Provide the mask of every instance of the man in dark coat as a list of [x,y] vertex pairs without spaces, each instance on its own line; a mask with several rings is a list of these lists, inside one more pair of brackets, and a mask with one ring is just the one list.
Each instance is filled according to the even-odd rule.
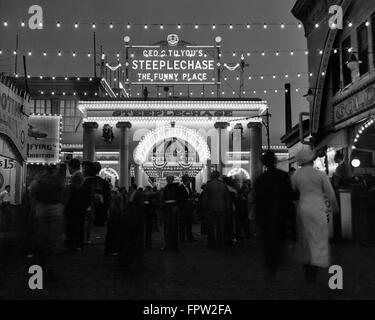
[[193,198],[192,200],[193,195],[192,191],[190,187],[190,179],[188,175],[184,175],[182,178],[182,183],[180,187],[181,191],[180,215],[179,228],[179,235],[181,241],[195,241],[192,231],[193,219]]
[[121,217],[121,227],[122,233],[120,239],[120,252],[119,257],[121,266],[126,276],[131,276],[142,270],[144,266],[143,254],[144,244],[144,193],[138,190],[136,186],[130,187],[125,207]]
[[67,202],[65,206],[66,228],[66,243],[67,247],[72,248],[82,248],[83,242],[83,227],[85,216],[85,210],[82,205],[81,200],[81,188],[83,184],[84,180],[83,175],[80,170],[80,161],[75,158],[70,160],[68,167],[69,171],[71,175],[70,182],[68,186],[68,198]]
[[262,162],[266,169],[264,173],[257,179],[255,185],[256,207],[256,222],[261,231],[263,243],[265,265],[270,276],[274,275],[278,266],[282,263],[283,251],[285,243],[287,226],[288,219],[293,215],[293,200],[294,194],[291,185],[290,179],[287,173],[276,168],[276,159],[275,154],[271,151],[267,151],[262,158]]
[[153,223],[155,212],[155,208],[154,195],[151,186],[146,186],[144,194],[145,219],[145,247],[149,249],[152,248],[152,237]]
[[219,179],[221,174],[217,171],[213,171],[211,175],[211,179],[206,185],[204,191],[202,200],[204,209],[207,213],[207,218],[208,222],[207,226],[208,244],[209,248],[223,248],[224,244],[224,235],[226,214],[230,208],[230,197],[228,189],[225,183]]
[[162,195],[162,202],[164,219],[164,228],[165,246],[162,250],[167,250],[178,251],[178,220],[179,210],[181,195],[181,191],[180,186],[176,183],[174,183],[174,176],[169,176],[165,179],[167,180],[167,184],[164,189]]
[[95,216],[94,225],[97,226],[104,226],[105,222],[107,218],[108,212],[110,205],[111,194],[110,193],[110,186],[108,182],[99,176],[99,174],[101,170],[101,164],[98,162],[94,162],[94,164],[96,171],[96,181],[97,187],[96,192],[102,195],[103,199],[103,202],[98,202],[95,208]]

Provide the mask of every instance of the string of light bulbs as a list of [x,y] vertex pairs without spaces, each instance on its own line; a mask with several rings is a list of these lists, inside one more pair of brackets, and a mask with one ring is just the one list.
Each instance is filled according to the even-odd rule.
[[[216,30],[219,28],[225,28],[229,30],[251,30],[255,27],[263,30],[267,30],[271,28],[275,29],[276,28],[282,30],[287,29],[287,27],[295,27],[298,29],[302,29],[303,25],[299,22],[261,22],[229,23],[194,23],[190,22],[186,23],[140,23],[136,22],[134,23],[118,21],[116,22],[90,22],[86,21],[64,22],[60,20],[55,21],[47,20],[42,23],[38,26],[45,28],[46,27],[55,27],[58,29],[69,27],[75,29],[79,29],[81,26],[88,27],[95,30],[100,27],[103,27],[110,30],[114,30],[117,28],[124,28],[128,30],[134,28],[139,28],[145,30],[152,28],[162,30],[166,28],[174,28],[178,30],[185,28],[191,28],[195,30],[202,28],[207,28],[212,30]],[[20,21],[15,21],[4,19],[0,25],[5,28],[8,28],[14,25],[19,26],[22,28],[26,28],[27,24],[24,20]],[[321,21],[309,23],[307,21],[304,25],[318,29],[322,26],[329,26],[329,19],[322,19]],[[351,28],[355,25],[364,21],[345,20],[343,24],[346,28]],[[368,28],[370,25],[370,21],[366,20],[365,24]]]
[[[251,57],[257,55],[264,57],[269,56],[267,57],[274,56],[278,57],[282,55],[295,56],[297,52],[305,55],[314,54],[323,55],[324,51],[323,49],[308,50],[306,49],[292,49],[288,50],[284,49],[285,50],[236,50],[232,51],[224,50],[219,53],[219,57],[222,57],[224,55],[230,55],[233,57],[239,57],[244,59],[247,57]],[[46,56],[69,57],[85,56],[88,58],[93,58],[94,54],[90,51],[83,50],[75,50],[71,51],[65,50],[59,50],[55,51],[47,50],[33,50],[29,49],[23,50],[8,50],[0,49],[0,56],[11,55],[23,55],[31,57],[36,56],[48,57]],[[126,56],[117,51],[110,51],[112,50],[100,53],[105,56],[115,56],[116,58],[120,58]],[[331,51],[336,54],[341,50],[347,51],[349,53],[355,53],[353,50],[353,46],[349,48],[333,48]],[[373,54],[373,52],[367,51],[368,55]],[[101,55],[97,52],[97,56]]]
[[[240,90],[232,90],[228,91],[224,90],[217,91],[217,90],[202,91],[197,89],[196,91],[185,92],[181,91],[177,91],[177,94],[173,94],[171,91],[166,94],[161,92],[155,92],[159,97],[166,95],[170,97],[185,96],[189,95],[192,96],[214,96],[218,95],[223,96],[231,96],[240,95]],[[87,91],[83,92],[71,91],[52,91],[38,90],[38,94],[48,96],[98,96],[99,94],[97,91],[93,92]],[[285,93],[289,91],[284,88],[279,87],[275,88],[270,88],[246,89],[242,91],[242,96],[244,95],[271,94]],[[297,88],[291,89],[291,92],[299,93],[303,93],[308,90],[308,87],[301,86]],[[141,96],[142,92],[138,90],[134,90],[129,89],[129,93],[130,97]],[[119,92],[115,94],[119,97]],[[107,92],[104,96],[108,96]],[[148,96],[151,97],[151,95]]]
[[[275,80],[283,79],[287,79],[295,77],[298,78],[303,78],[303,76],[313,77],[314,73],[310,72],[300,72],[298,73],[284,73],[262,74],[252,74],[246,75],[244,79],[247,80],[264,80],[268,78]],[[67,80],[71,79],[80,80],[80,77],[76,77],[58,76],[47,76],[41,75],[37,76],[29,74],[27,75],[28,79],[33,78],[46,79],[57,80],[55,79],[63,80],[61,79]],[[233,80],[239,81],[241,77],[232,75],[230,76],[224,75],[226,76],[222,76],[222,80],[224,81]],[[114,79],[115,83],[117,81],[115,77]],[[20,76],[17,73],[16,77]],[[92,78],[90,78],[90,81],[92,81]],[[136,82],[133,83],[136,84]]]

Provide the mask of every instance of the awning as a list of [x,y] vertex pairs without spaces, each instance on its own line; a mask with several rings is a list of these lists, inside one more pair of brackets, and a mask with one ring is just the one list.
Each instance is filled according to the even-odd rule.
[[316,146],[315,150],[319,151],[321,149],[325,147],[338,148],[344,148],[348,146],[349,145],[347,129],[345,128],[344,128],[336,132],[332,133],[327,136]]

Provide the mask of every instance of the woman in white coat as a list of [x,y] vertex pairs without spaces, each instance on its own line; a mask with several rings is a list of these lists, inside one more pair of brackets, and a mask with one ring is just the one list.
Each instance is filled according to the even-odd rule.
[[328,177],[325,173],[313,168],[313,162],[316,157],[313,151],[308,149],[303,149],[296,154],[296,159],[301,167],[292,177],[292,186],[299,196],[297,207],[297,259],[304,264],[307,280],[314,281],[317,273],[318,267],[327,268],[330,264],[328,215],[326,203],[326,198],[330,203],[331,207],[334,212],[338,212],[338,206],[334,191]]

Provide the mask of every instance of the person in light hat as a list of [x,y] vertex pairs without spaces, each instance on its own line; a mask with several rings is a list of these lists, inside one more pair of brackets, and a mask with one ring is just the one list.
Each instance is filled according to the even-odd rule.
[[328,177],[325,173],[314,168],[313,163],[316,157],[315,153],[310,149],[302,149],[296,154],[296,159],[301,168],[292,176],[292,187],[299,195],[297,207],[297,259],[304,264],[305,270],[306,280],[310,281],[314,281],[317,275],[318,267],[327,268],[330,264],[329,239],[329,228],[327,216],[326,198],[329,201],[334,212],[339,210],[334,191]]

